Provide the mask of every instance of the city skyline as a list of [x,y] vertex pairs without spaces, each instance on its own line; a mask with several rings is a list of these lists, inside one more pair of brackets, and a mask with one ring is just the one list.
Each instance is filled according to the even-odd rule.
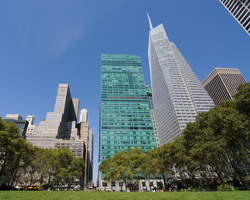
[[48,112],[47,115],[46,120],[41,120],[34,130],[33,134],[26,134],[26,140],[31,143],[35,146],[42,148],[46,148],[57,149],[61,147],[68,148],[74,156],[84,159],[85,163],[85,169],[84,180],[79,182],[86,187],[92,185],[93,159],[93,133],[90,129],[90,125],[87,121],[87,112],[85,108],[85,115],[86,120],[83,120],[82,113],[80,113],[80,122],[78,125],[78,117],[79,105],[80,99],[72,98],[70,90],[69,85],[60,83],[58,89],[54,111],[55,112]]
[[[0,115],[3,119],[6,113],[19,113],[22,117],[31,114],[35,116],[35,124],[39,125],[39,121],[46,118],[46,112],[53,109],[55,99],[54,94],[59,83],[69,83],[72,93],[81,99],[81,106],[87,108],[89,122],[95,133],[94,157],[95,163],[95,172],[97,172],[98,132],[98,119],[100,96],[100,79],[101,75],[100,68],[100,55],[104,52],[113,52],[121,54],[140,54],[146,84],[150,85],[147,53],[148,39],[148,23],[146,13],[150,14],[153,24],[163,23],[167,29],[168,35],[176,44],[201,82],[216,66],[239,68],[246,81],[250,80],[249,58],[250,44],[249,37],[218,0],[202,2],[198,0],[188,1],[149,1],[145,0],[143,5],[138,1],[93,1],[85,3],[77,0],[73,2],[61,1],[54,1],[50,3],[43,1],[35,2],[27,1],[0,1],[0,24],[2,28],[0,35],[0,61],[1,71],[2,95],[0,99]],[[20,85],[25,86],[21,91]]]

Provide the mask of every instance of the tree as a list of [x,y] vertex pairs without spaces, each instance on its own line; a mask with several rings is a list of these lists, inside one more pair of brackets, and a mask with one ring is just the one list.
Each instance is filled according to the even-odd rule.
[[58,188],[59,186],[62,181],[65,181],[70,179],[68,172],[69,172],[71,163],[73,160],[73,155],[70,151],[69,149],[63,148],[58,148],[52,155],[52,163],[51,161],[52,167],[53,180],[56,186],[57,184]]
[[249,117],[250,109],[250,84],[249,82],[244,84],[239,85],[237,89],[238,91],[234,96],[235,100],[233,101],[237,110],[242,114],[244,114],[249,120],[250,116]]
[[74,178],[79,178],[83,175],[84,169],[84,163],[83,159],[79,158],[75,158],[69,149],[61,148],[57,150],[51,149],[42,149],[34,146],[19,135],[19,130],[14,123],[2,121],[0,117],[0,182],[2,182],[10,188],[14,186],[16,183],[33,185],[34,183],[39,182],[41,186],[47,179],[47,184],[51,186],[51,182],[58,185],[62,182],[67,182],[69,187]]
[[70,167],[68,173],[68,186],[69,188],[72,182],[75,178],[79,178],[79,179],[84,175],[85,165],[84,160],[82,158],[78,158],[74,157],[70,164]]
[[15,145],[16,149],[15,150],[15,159],[13,162],[13,170],[11,178],[9,185],[12,186],[14,186],[15,181],[18,182],[22,179],[28,175],[30,169],[29,168],[29,167],[31,163],[34,158],[34,152],[35,148],[30,143],[26,142],[23,138],[20,138],[15,141],[16,142]]
[[0,167],[1,165],[0,174],[0,180],[1,180],[7,185],[11,187],[13,185],[17,171],[19,170],[19,166],[21,159],[22,154],[20,152],[26,144],[24,139],[19,136],[19,130],[14,123],[2,121],[1,117],[0,119]]
[[143,150],[139,148],[133,149],[128,148],[127,151],[128,152],[120,151],[117,153],[111,158],[109,157],[100,164],[99,169],[100,172],[105,173],[105,179],[110,182],[113,182],[117,180],[122,180],[124,181],[126,189],[130,182],[131,183],[138,185],[139,179],[146,178],[149,176],[150,170],[149,171],[150,166],[148,164],[147,166],[148,159],[146,155]]
[[32,173],[36,173],[37,178],[40,184],[40,185],[44,184],[47,179],[46,185],[51,185],[51,180],[53,177],[54,158],[54,155],[53,157],[55,150],[53,149],[46,149],[38,148],[37,150],[36,148],[35,155],[36,159],[33,161],[32,162],[32,167],[34,167],[34,172]]
[[181,136],[176,138],[174,142],[167,144],[161,146],[144,154],[142,150],[134,150],[128,149],[127,153],[121,152],[114,155],[114,157],[102,162],[100,168],[100,170],[106,173],[107,180],[116,180],[121,179],[127,181],[141,177],[148,178],[153,175],[161,174],[163,178],[165,187],[166,187],[170,177],[174,177],[173,181],[177,181],[177,175],[183,182],[188,181],[192,184],[206,184],[216,179],[220,179],[221,183],[228,181],[234,176],[243,179],[246,174],[242,168],[243,164],[248,162],[250,155],[250,83],[238,86],[238,93],[234,95],[235,99],[231,101],[222,101],[219,106],[211,109],[207,112],[199,113],[196,118],[196,122],[188,123]]
[[1,165],[0,174],[0,178],[3,180],[5,180],[8,175],[7,176],[8,167],[9,169],[8,165],[12,165],[11,164],[14,158],[15,149],[14,147],[13,140],[17,139],[19,136],[19,131],[17,127],[12,123],[10,123],[3,121],[0,117],[0,167]]
[[[200,171],[206,171],[208,166],[214,170],[222,181],[223,176],[230,177],[230,170],[228,170],[228,166],[232,166],[237,174],[241,177],[243,176],[242,172],[240,168],[241,163],[247,160],[248,158],[246,154],[247,144],[247,140],[249,136],[248,126],[248,122],[244,116],[238,112],[235,108],[231,107],[225,107],[225,102],[223,105],[213,108],[208,112],[199,114],[196,119],[196,122],[188,124],[184,131],[182,136],[184,139],[184,145],[186,149],[186,155],[191,156],[191,160],[194,165],[198,167]],[[209,173],[203,173],[206,175]]]
[[156,174],[160,174],[162,177],[164,182],[165,190],[167,190],[166,185],[167,187],[167,184],[166,177],[168,173],[170,168],[172,165],[170,162],[169,152],[168,150],[169,144],[166,144],[148,152],[148,156],[150,161],[151,159],[151,163],[152,171]]

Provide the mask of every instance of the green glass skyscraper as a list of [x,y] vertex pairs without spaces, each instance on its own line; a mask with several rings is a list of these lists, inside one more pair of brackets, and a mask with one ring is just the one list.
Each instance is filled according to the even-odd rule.
[[147,94],[141,65],[140,57],[136,55],[124,55],[102,54],[101,59],[102,64],[101,75],[101,94],[100,117],[99,151],[99,162],[101,162],[109,156],[111,157],[120,150],[126,151],[127,148],[141,148],[145,151],[156,148],[156,143]]

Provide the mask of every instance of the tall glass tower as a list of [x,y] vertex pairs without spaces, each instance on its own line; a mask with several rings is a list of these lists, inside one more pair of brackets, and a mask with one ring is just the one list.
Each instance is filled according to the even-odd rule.
[[182,55],[177,48],[175,44],[169,41],[164,28],[162,24],[154,28],[153,28],[149,17],[150,27],[149,38],[148,55],[149,61],[151,82],[153,97],[155,119],[159,137],[160,145],[173,142],[176,137],[180,136],[183,130],[186,126],[188,122],[194,122],[197,113],[207,111],[215,105],[192,70]]
[[145,152],[156,147],[155,137],[151,117],[149,105],[141,64],[140,57],[136,55],[123,55],[103,54],[101,57],[101,93],[100,116],[99,152],[99,162],[101,162],[109,156],[111,157],[120,150],[126,151],[127,148],[142,148]]

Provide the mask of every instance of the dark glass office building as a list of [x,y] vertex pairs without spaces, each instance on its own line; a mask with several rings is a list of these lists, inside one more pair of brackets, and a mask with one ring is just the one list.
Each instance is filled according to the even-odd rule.
[[12,123],[16,124],[17,128],[19,128],[19,132],[20,136],[25,138],[26,133],[28,125],[28,121],[21,119],[2,119],[5,121],[10,122],[14,122]]

